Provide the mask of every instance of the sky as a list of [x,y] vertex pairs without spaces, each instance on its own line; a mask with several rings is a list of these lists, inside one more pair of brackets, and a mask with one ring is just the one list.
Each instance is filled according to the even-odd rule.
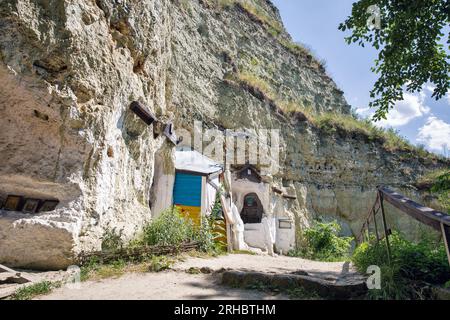
[[[374,61],[377,56],[377,51],[370,46],[363,48],[355,44],[349,45],[343,40],[346,34],[338,29],[338,24],[342,22],[351,14],[352,0],[271,0],[279,9],[284,24],[294,41],[305,44],[311,48],[318,58],[326,60],[326,68],[328,73],[334,80],[339,88],[343,90],[348,103],[363,117],[369,116],[375,112],[367,107],[370,100],[369,93],[377,79],[376,75],[371,72],[370,68],[374,65]],[[385,128],[392,127],[412,143],[418,145],[424,145],[429,151],[450,156],[450,92],[438,102],[431,98],[432,84],[427,84],[422,92],[417,94],[404,93],[404,100],[397,103],[395,108],[389,114],[387,120],[375,124]]]

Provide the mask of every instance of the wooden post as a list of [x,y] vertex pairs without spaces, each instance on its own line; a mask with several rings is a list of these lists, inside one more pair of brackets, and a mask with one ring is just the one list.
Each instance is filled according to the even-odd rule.
[[370,243],[370,215],[367,221],[367,242]]
[[445,245],[446,250],[449,263],[450,266],[450,227],[446,225],[443,224],[445,223],[441,223],[441,227],[443,236],[443,240]]
[[361,243],[365,242],[365,234],[364,229],[365,231],[365,226],[366,222],[364,222],[362,228],[358,237],[358,241]]
[[383,196],[379,191],[379,198],[382,215],[383,226],[384,230],[385,237],[387,250],[388,260],[389,264],[391,264],[391,252],[389,240],[389,234],[386,221],[384,206],[383,200]]
[[376,213],[374,209],[373,211],[373,215],[374,223],[376,238],[377,244],[379,241],[379,235],[377,223],[376,218],[377,211]]

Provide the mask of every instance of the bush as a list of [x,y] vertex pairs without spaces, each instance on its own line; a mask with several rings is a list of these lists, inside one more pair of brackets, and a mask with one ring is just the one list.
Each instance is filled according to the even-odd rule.
[[122,238],[122,231],[117,232],[115,228],[111,230],[107,230],[104,234],[102,238],[102,243],[101,245],[102,251],[110,251],[112,252],[117,251],[123,248],[124,244]]
[[170,245],[177,246],[189,242],[193,239],[194,231],[194,226],[191,220],[182,216],[176,208],[171,208],[166,210],[157,218],[146,226],[144,228],[142,242],[147,245]]
[[201,226],[195,226],[191,220],[182,216],[177,208],[165,210],[157,219],[156,219],[144,228],[143,236],[136,245],[144,244],[145,245],[170,245],[177,246],[184,243],[197,242],[199,246],[199,250],[205,252],[213,254],[221,252],[220,245],[216,240],[218,236],[214,231],[213,221],[215,220],[203,217]]
[[398,232],[394,232],[389,238],[391,247],[391,264],[388,263],[386,245],[384,241],[377,243],[363,243],[356,249],[353,255],[352,260],[359,272],[366,273],[367,268],[371,265],[376,265],[381,268],[382,284],[381,290],[371,290],[370,297],[376,299],[406,299],[418,297],[415,287],[418,283],[423,282],[434,284],[443,284],[450,279],[450,270],[444,245],[433,240],[425,238],[416,244],[403,238]]
[[214,253],[216,251],[217,247],[215,239],[217,237],[213,229],[213,220],[208,219],[205,216],[202,220],[202,224],[200,228],[194,232],[193,240],[199,243],[199,251]]
[[340,237],[339,235],[341,228],[337,222],[335,221],[327,223],[318,221],[315,221],[312,227],[305,230],[301,240],[300,239],[301,244],[299,249],[288,252],[288,255],[323,261],[337,261],[344,260],[349,257],[349,253],[353,237]]

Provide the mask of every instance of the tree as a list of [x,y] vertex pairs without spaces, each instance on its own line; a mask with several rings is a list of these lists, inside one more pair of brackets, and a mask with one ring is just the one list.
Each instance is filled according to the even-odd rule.
[[379,77],[370,93],[372,100],[368,105],[377,109],[374,116],[374,120],[386,119],[386,116],[390,109],[394,107],[396,101],[401,101],[405,90],[411,93],[420,92],[425,84],[429,82],[435,85],[432,97],[438,100],[445,96],[450,87],[450,77],[449,54],[450,34],[445,38],[446,28],[448,31],[450,20],[450,0],[359,0],[353,4],[351,16],[338,26],[341,31],[351,31],[351,35],[345,38],[348,44],[357,43],[363,47],[367,44],[371,44],[379,53],[372,71],[377,73]]

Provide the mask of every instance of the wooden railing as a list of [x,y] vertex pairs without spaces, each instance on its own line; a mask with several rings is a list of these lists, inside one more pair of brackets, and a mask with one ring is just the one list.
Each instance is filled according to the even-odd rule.
[[[444,213],[421,205],[406,197],[385,187],[378,187],[376,201],[369,211],[368,215],[364,222],[357,240],[362,243],[365,240],[369,241],[371,237],[370,238],[371,224],[375,232],[375,238],[377,242],[385,239],[388,258],[391,262],[391,250],[389,240],[389,236],[391,232],[387,225],[385,211],[384,200],[390,204],[416,220],[431,227],[437,231],[442,233],[442,237],[445,245],[448,258],[450,265],[450,215]],[[381,213],[381,225],[377,218]]]

